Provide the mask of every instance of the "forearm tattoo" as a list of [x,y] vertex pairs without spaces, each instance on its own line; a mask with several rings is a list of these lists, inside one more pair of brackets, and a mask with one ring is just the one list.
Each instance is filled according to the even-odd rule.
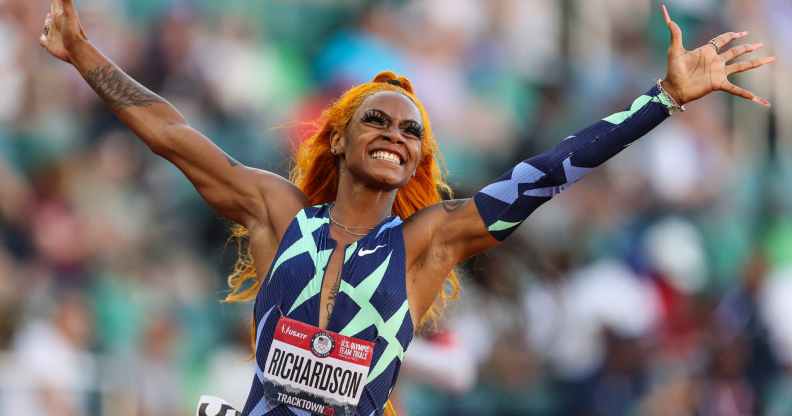
[[114,110],[120,110],[129,107],[145,107],[157,103],[165,102],[162,98],[147,89],[112,64],[108,64],[89,71],[85,74],[85,79],[98,95]]

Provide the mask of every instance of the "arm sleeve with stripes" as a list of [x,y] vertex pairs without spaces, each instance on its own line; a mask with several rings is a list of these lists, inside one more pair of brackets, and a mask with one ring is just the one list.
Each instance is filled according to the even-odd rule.
[[493,237],[501,241],[509,235],[538,207],[580,179],[587,173],[621,151],[667,118],[674,103],[655,85],[648,92],[634,100],[626,110],[611,115],[565,139],[550,150],[522,161],[495,181],[481,189],[474,197],[479,213]]

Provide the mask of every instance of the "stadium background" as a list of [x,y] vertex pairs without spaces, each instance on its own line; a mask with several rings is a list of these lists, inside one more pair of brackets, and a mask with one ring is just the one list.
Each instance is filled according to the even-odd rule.
[[[792,4],[785,0],[669,0],[671,13],[684,29],[686,46],[700,45],[724,30],[747,30],[780,60],[775,65],[734,79],[775,104],[770,111],[719,93],[692,104],[579,184],[539,210],[505,245],[465,265],[462,299],[454,304],[437,333],[415,342],[398,387],[399,407],[408,415],[704,415],[792,415],[792,219],[792,164]],[[113,118],[72,68],[48,56],[36,43],[49,2],[42,0],[0,0],[0,353],[0,414],[80,415],[191,415],[199,393],[214,393],[241,407],[253,374],[246,342],[250,305],[223,305],[224,279],[235,257],[235,246],[226,244],[228,225],[215,216],[176,169],[154,156]],[[317,112],[346,87],[387,68],[409,76],[429,109],[452,182],[460,196],[466,196],[516,163],[596,120],[621,108],[663,76],[668,36],[655,1],[613,0],[434,0],[430,1],[230,0],[81,0],[78,5],[90,39],[135,78],[173,102],[193,124],[241,162],[283,173],[289,168],[289,153]]]

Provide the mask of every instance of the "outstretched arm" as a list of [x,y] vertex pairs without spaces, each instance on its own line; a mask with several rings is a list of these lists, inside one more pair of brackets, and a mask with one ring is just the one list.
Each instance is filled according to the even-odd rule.
[[741,63],[728,63],[733,59],[760,48],[761,44],[737,46],[719,55],[719,49],[732,40],[745,36],[746,32],[722,34],[697,50],[685,51],[682,45],[680,28],[670,19],[663,5],[664,15],[671,34],[671,45],[668,52],[668,69],[665,79],[634,100],[625,110],[611,115],[565,139],[553,148],[518,164],[495,181],[478,192],[473,199],[448,201],[426,209],[412,217],[404,231],[413,249],[408,258],[409,266],[416,274],[413,293],[420,299],[414,307],[419,312],[430,305],[449,270],[459,262],[496,245],[512,233],[533,211],[665,120],[672,112],[685,110],[682,105],[717,90],[725,91],[763,105],[769,105],[767,101],[729,82],[725,76],[756,68],[773,61],[772,57]]
[[635,99],[630,106],[623,111],[615,113],[568,137],[550,150],[521,162],[492,183],[479,191],[474,198],[478,213],[488,233],[496,240],[501,241],[509,235],[538,207],[577,181],[594,168],[608,160],[659,124],[669,116],[669,111],[675,107],[670,98],[659,86],[654,86],[649,91]]
[[[592,169],[603,163],[667,118],[672,104],[669,97],[658,86],[654,86],[645,94],[639,97],[625,110],[611,115],[568,137],[551,149],[521,162],[492,183],[484,187],[471,199],[447,201],[421,211],[409,220],[405,229],[406,237],[414,248],[416,239],[425,249],[415,251],[425,255],[414,257],[419,269],[427,266],[439,268],[428,274],[442,279],[445,275],[439,269],[449,270],[460,261],[494,246],[513,232],[533,211],[582,177]],[[430,279],[421,278],[422,285],[426,285]],[[432,262],[424,261],[426,257],[431,258]]]
[[[54,56],[74,66],[120,120],[130,128],[152,151],[175,164],[188,178],[207,202],[222,216],[248,227],[258,225],[270,226],[277,235],[286,227],[293,214],[302,207],[304,198],[299,190],[286,180],[277,175],[241,165],[199,132],[190,127],[185,119],[172,105],[131,78],[91,44],[81,26],[73,0],[53,0],[40,41],[41,45]],[[277,207],[269,201],[278,195]]]

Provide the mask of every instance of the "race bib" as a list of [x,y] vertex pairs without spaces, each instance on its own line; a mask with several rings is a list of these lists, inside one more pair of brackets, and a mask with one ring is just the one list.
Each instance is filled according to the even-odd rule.
[[326,416],[340,416],[353,415],[363,393],[374,352],[374,343],[346,336],[282,316],[276,326],[271,347],[268,353],[264,369],[264,388],[266,396],[270,401],[291,406]]

